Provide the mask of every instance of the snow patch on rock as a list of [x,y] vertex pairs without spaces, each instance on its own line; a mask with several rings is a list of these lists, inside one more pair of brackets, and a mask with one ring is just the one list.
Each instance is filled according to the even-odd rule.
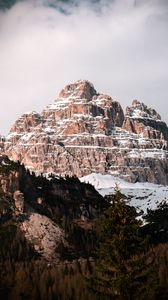
[[164,201],[168,201],[168,186],[159,185],[145,182],[145,183],[140,182],[134,183],[127,182],[120,178],[116,176],[109,175],[105,175],[93,173],[89,175],[81,178],[80,177],[80,181],[92,184],[99,193],[103,196],[108,195],[115,192],[115,188],[116,184],[120,187],[122,193],[127,196],[130,200],[130,205],[131,205],[135,206],[138,210],[142,210],[145,214],[147,210],[148,209],[155,209],[159,203],[161,203],[164,199]]

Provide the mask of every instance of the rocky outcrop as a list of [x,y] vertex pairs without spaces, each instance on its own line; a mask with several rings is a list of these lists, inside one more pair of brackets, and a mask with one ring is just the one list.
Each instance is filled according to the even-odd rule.
[[15,207],[15,212],[18,216],[18,214],[22,214],[24,211],[24,194],[20,191],[18,190],[14,192],[13,196]]
[[94,88],[94,86],[88,81],[80,80],[76,82],[65,86],[64,90],[63,88],[59,95],[59,98],[78,97],[80,99],[86,99],[89,101],[91,101],[93,96],[98,95],[98,94]]
[[9,221],[19,228],[22,232],[35,251],[42,255],[46,260],[58,260],[62,254],[61,249],[65,248],[65,252],[69,251],[69,255],[75,255],[83,250],[83,245],[76,248],[71,239],[67,242],[69,234],[69,230],[73,225],[82,228],[82,230],[87,230],[92,228],[94,220],[99,217],[104,209],[108,207],[108,204],[98,192],[90,184],[81,183],[77,177],[58,178],[52,176],[49,180],[45,177],[41,176],[36,177],[34,174],[30,174],[29,170],[26,170],[24,166],[17,162],[10,161],[7,157],[0,157],[0,225]]
[[98,93],[90,82],[81,80],[66,86],[60,93],[58,98],[44,109],[41,114],[33,113],[27,113],[17,120],[6,139],[4,144],[5,152],[11,158],[25,164],[29,169],[38,173],[54,173],[64,175],[75,175],[81,177],[94,172],[105,174],[107,173],[121,176],[129,181],[147,181],[157,183],[168,184],[168,163],[167,159],[168,155],[168,128],[156,111],[139,102],[134,100],[131,107],[127,108],[125,117],[121,106],[118,102],[113,100],[110,96]]
[[153,139],[168,140],[168,129],[166,123],[162,121],[160,115],[153,109],[149,108],[144,104],[136,100],[134,100],[131,107],[127,107],[126,110],[126,114],[123,126],[123,128],[130,132],[137,133],[135,134],[140,134],[145,138]]
[[24,233],[26,238],[33,246],[37,252],[43,256],[46,260],[51,261],[55,261],[59,259],[59,253],[58,249],[59,245],[62,245],[67,246],[67,242],[65,240],[65,234],[63,229],[62,229],[47,217],[43,215],[41,215],[37,213],[31,213],[28,219],[24,221],[19,225],[21,229]]

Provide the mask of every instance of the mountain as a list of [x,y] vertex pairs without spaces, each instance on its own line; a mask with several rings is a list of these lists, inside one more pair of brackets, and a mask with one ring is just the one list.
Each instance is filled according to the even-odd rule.
[[[112,243],[119,232],[111,234],[111,223],[108,223],[108,215],[111,219],[111,208],[112,202],[119,203],[118,195],[122,197],[121,202],[127,210],[123,210],[126,218],[117,217],[124,214],[116,209],[117,216],[114,227],[123,231],[122,235],[119,235],[120,239],[125,240],[125,231],[131,225],[125,225],[127,217],[132,223],[132,211],[137,217],[136,210],[123,202],[126,196],[121,193],[127,191],[127,196],[135,207],[139,204],[148,208],[157,204],[160,188],[160,194],[167,197],[168,191],[166,187],[158,187],[158,191],[154,191],[156,185],[147,183],[128,183],[122,179],[121,190],[110,196],[103,198],[103,195],[114,190],[116,178],[109,174],[90,174],[80,180],[75,176],[58,177],[48,173],[48,177],[31,172],[19,162],[12,161],[6,156],[0,155],[0,275],[0,299],[30,299],[34,300],[57,299],[89,299],[96,300],[99,296],[89,288],[88,281],[95,272],[97,264],[97,250],[100,243],[104,243],[102,229],[102,224],[106,231],[109,230]],[[152,281],[152,290],[156,290],[157,300],[162,298],[167,300],[167,278],[166,273],[168,244],[155,246],[151,240],[154,236],[155,241],[167,242],[167,204],[161,207],[162,215],[158,209],[159,218],[155,220],[151,231],[151,224],[143,225],[139,223],[136,233],[139,241],[141,235],[146,249],[146,234],[150,240],[150,246],[154,254],[151,261],[152,267],[146,275],[157,279],[157,285]],[[142,261],[139,253],[143,279],[147,263]],[[1,151],[4,152],[8,142],[1,138]],[[33,113],[35,129],[39,119],[37,114]],[[126,246],[126,253],[128,253],[128,242],[131,247],[135,245],[135,238],[131,245],[129,237]],[[153,200],[148,207],[147,198]],[[21,129],[18,124],[14,131]],[[114,116],[115,122],[119,122],[116,117]],[[28,129],[30,123],[25,123]],[[94,190],[93,184],[99,191]],[[155,273],[155,265],[158,266]],[[164,278],[164,286],[161,279]],[[28,131],[27,135],[33,133]],[[151,211],[151,215],[156,213]],[[160,217],[162,222],[160,227]],[[117,247],[121,246],[117,242]]]
[[93,173],[79,179],[82,182],[88,183],[94,186],[97,191],[103,196],[115,193],[116,186],[120,189],[122,194],[123,194],[129,199],[129,204],[135,207],[139,211],[145,214],[147,213],[148,209],[152,209],[152,210],[156,209],[159,204],[163,201],[167,202],[168,196],[168,186],[161,185],[145,182],[140,182],[132,183],[108,174],[104,175],[96,173]]
[[[87,257],[89,240],[87,234],[92,227],[94,220],[102,214],[104,208],[108,207],[108,203],[103,198],[91,184],[81,183],[77,177],[68,178],[61,178],[51,177],[48,179],[42,176],[36,176],[25,169],[25,167],[19,163],[9,160],[7,156],[1,156],[0,161],[0,229],[11,224],[17,227],[23,234],[25,238],[37,253],[47,260],[56,260],[60,259],[60,254],[59,247],[61,247],[61,256],[63,253],[63,249],[66,248],[66,257],[73,253],[73,257],[82,255]],[[73,238],[78,231],[80,233],[81,241]]]
[[119,102],[113,100],[110,96],[98,93],[90,82],[85,80],[80,80],[66,86],[60,93],[57,99],[51,104],[46,107],[40,114],[35,112],[28,112],[24,114],[15,122],[1,147],[3,152],[9,156],[12,160],[18,160],[31,170],[37,173],[52,173],[71,176],[75,175],[79,177],[85,176],[91,173],[109,174],[119,176],[125,180],[132,182],[148,182],[167,185],[168,181],[168,127],[161,119],[160,115],[153,109],[148,107],[144,104],[134,100],[131,106],[127,107],[125,115]]
[[[50,299],[87,299],[91,299],[96,300],[96,296],[92,295],[87,286],[84,279],[92,273],[92,268],[95,264],[92,256],[95,252],[95,246],[97,242],[97,235],[94,228],[98,218],[101,217],[105,208],[109,207],[109,203],[96,191],[92,185],[81,183],[77,177],[59,178],[52,176],[48,179],[42,176],[36,176],[25,169],[25,167],[18,162],[13,162],[6,156],[1,156],[0,159],[0,268],[0,299],[8,300],[23,299],[41,300]],[[83,294],[80,298],[81,289]]]

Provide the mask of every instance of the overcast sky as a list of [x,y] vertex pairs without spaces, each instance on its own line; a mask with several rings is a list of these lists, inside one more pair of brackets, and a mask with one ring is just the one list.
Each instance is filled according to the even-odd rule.
[[110,95],[121,103],[123,107],[130,105],[133,99],[137,99],[158,110],[164,120],[168,122],[168,0],[119,0],[97,1],[76,1],[77,5],[69,4],[65,4],[66,1],[50,0],[30,0],[15,3],[10,9],[1,10],[0,17],[0,134],[6,134],[17,117],[26,111],[35,110],[39,112],[48,104],[52,103],[61,89],[68,83],[81,79],[87,79],[93,83],[97,91]]

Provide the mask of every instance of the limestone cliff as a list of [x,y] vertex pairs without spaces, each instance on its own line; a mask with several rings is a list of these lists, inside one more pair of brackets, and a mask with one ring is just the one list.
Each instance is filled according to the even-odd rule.
[[154,109],[149,108],[144,104],[134,100],[131,107],[127,108],[125,117],[121,106],[118,102],[114,101],[110,96],[98,93],[90,82],[81,80],[66,86],[60,93],[58,98],[51,104],[46,107],[40,114],[34,112],[26,113],[16,121],[6,139],[4,146],[4,151],[11,159],[18,160],[26,165],[29,169],[38,173],[54,173],[64,175],[75,175],[81,177],[94,172],[105,174],[106,173],[119,175],[129,181],[147,181],[157,183],[168,184],[168,164],[167,160],[168,152],[168,128],[159,115]]

